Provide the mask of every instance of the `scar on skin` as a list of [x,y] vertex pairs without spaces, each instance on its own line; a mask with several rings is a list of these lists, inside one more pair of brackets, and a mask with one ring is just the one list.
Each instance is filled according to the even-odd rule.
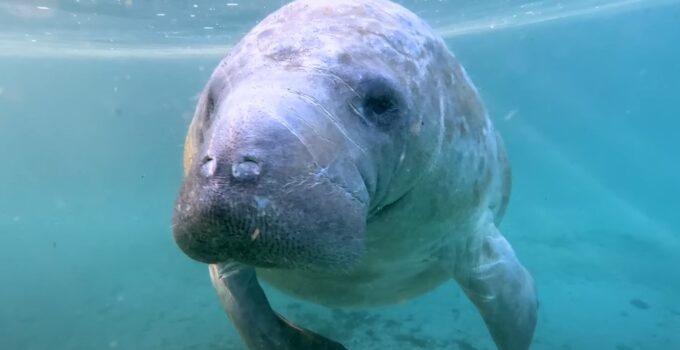
[[257,239],[258,239],[259,235],[260,235],[260,231],[259,228],[256,228],[254,232],[253,232],[251,236],[251,240],[253,241]]

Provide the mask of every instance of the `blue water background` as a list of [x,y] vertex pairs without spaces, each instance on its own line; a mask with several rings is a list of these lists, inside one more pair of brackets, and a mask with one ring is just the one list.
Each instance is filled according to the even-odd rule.
[[[506,141],[514,171],[514,192],[502,229],[536,279],[542,307],[533,349],[680,349],[680,219],[679,210],[680,138],[680,5],[675,4],[615,14],[571,19],[454,37],[447,40],[479,89],[491,115]],[[0,349],[243,349],[239,338],[218,304],[204,266],[189,260],[173,244],[170,228],[172,206],[181,178],[181,155],[184,133],[198,94],[219,58],[150,59],[113,59],[65,57],[18,57],[0,56]],[[268,291],[276,308],[288,317],[331,336],[353,349],[488,349],[494,348],[476,311],[451,282],[409,303],[369,311],[326,310]]]

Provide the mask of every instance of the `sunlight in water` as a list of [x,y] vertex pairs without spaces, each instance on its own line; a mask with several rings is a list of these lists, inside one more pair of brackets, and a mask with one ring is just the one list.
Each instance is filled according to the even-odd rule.
[[467,21],[447,24],[436,28],[444,38],[448,38],[463,35],[488,32],[558,20],[569,19],[591,16],[602,16],[624,11],[636,10],[675,3],[678,0],[662,0],[658,1],[640,0],[625,0],[591,1],[575,0],[567,3],[557,2],[534,2],[522,4],[514,7],[509,11],[498,14],[491,14]]
[[[19,23],[0,35],[0,57],[76,57],[113,59],[120,58],[179,59],[193,57],[221,57],[257,19],[266,14],[262,10],[274,10],[276,4],[269,4],[270,9],[265,6],[246,5],[240,6],[236,3],[229,3],[229,7],[244,11],[254,22],[250,24],[246,21],[240,21],[244,25],[235,36],[233,28],[229,31],[233,35],[226,35],[215,26],[208,25],[197,28],[203,32],[197,32],[193,27],[187,36],[187,31],[169,30],[165,31],[151,23],[148,17],[149,9],[145,9],[147,17],[141,23],[138,18],[120,18],[127,13],[114,11],[101,13],[86,13],[88,21],[99,21],[103,22],[100,38],[96,24],[92,29],[67,32],[57,32],[40,29],[41,20],[57,21],[62,19],[71,21],[84,15],[46,6],[37,6],[18,3],[0,4],[0,19],[7,18]],[[625,11],[630,11],[676,3],[680,0],[603,0],[599,1],[575,0],[568,2],[542,1],[519,2],[511,5],[492,2],[469,2],[442,3],[443,8],[419,13],[445,38],[484,33],[553,21],[605,15]],[[130,20],[131,27],[115,31],[115,38],[103,37],[112,33],[112,29],[106,27],[108,21]],[[140,23],[145,24],[144,31],[155,28],[162,40],[150,36],[147,41],[137,35]],[[165,12],[154,13],[155,20],[170,17]],[[234,23],[234,19],[227,16],[212,21]],[[419,3],[412,1],[401,1],[405,6],[412,8]],[[131,6],[132,2],[125,2],[126,7]],[[226,11],[218,8],[210,11]],[[191,12],[187,16],[197,16]],[[90,36],[82,36],[85,31]]]

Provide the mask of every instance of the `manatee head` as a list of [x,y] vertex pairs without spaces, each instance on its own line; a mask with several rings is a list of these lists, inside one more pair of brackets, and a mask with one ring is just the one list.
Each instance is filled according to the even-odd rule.
[[347,269],[356,264],[366,250],[365,230],[368,220],[404,196],[431,166],[442,144],[444,107],[452,93],[451,57],[440,40],[422,20],[398,5],[383,0],[330,2],[308,0],[291,3],[268,17],[243,38],[214,71],[200,99],[185,143],[185,178],[175,207],[173,227],[175,241],[187,255],[201,262],[237,261],[259,267],[313,269]]

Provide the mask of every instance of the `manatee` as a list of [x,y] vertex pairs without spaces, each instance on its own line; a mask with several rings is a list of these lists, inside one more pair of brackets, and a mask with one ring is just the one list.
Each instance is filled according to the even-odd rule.
[[297,0],[282,7],[253,28],[216,67],[200,97],[185,140],[184,163],[185,175],[173,213],[173,234],[178,247],[192,259],[208,264],[212,283],[225,310],[249,349],[346,349],[340,343],[288,321],[272,309],[259,283],[260,279],[294,297],[333,307],[366,307],[396,303],[416,297],[452,279],[456,281],[480,313],[498,349],[509,350],[528,349],[536,324],[538,304],[533,280],[498,228],[507,206],[511,189],[511,170],[502,139],[489,118],[478,93],[459,62],[436,33],[423,20],[401,6],[386,0]]

